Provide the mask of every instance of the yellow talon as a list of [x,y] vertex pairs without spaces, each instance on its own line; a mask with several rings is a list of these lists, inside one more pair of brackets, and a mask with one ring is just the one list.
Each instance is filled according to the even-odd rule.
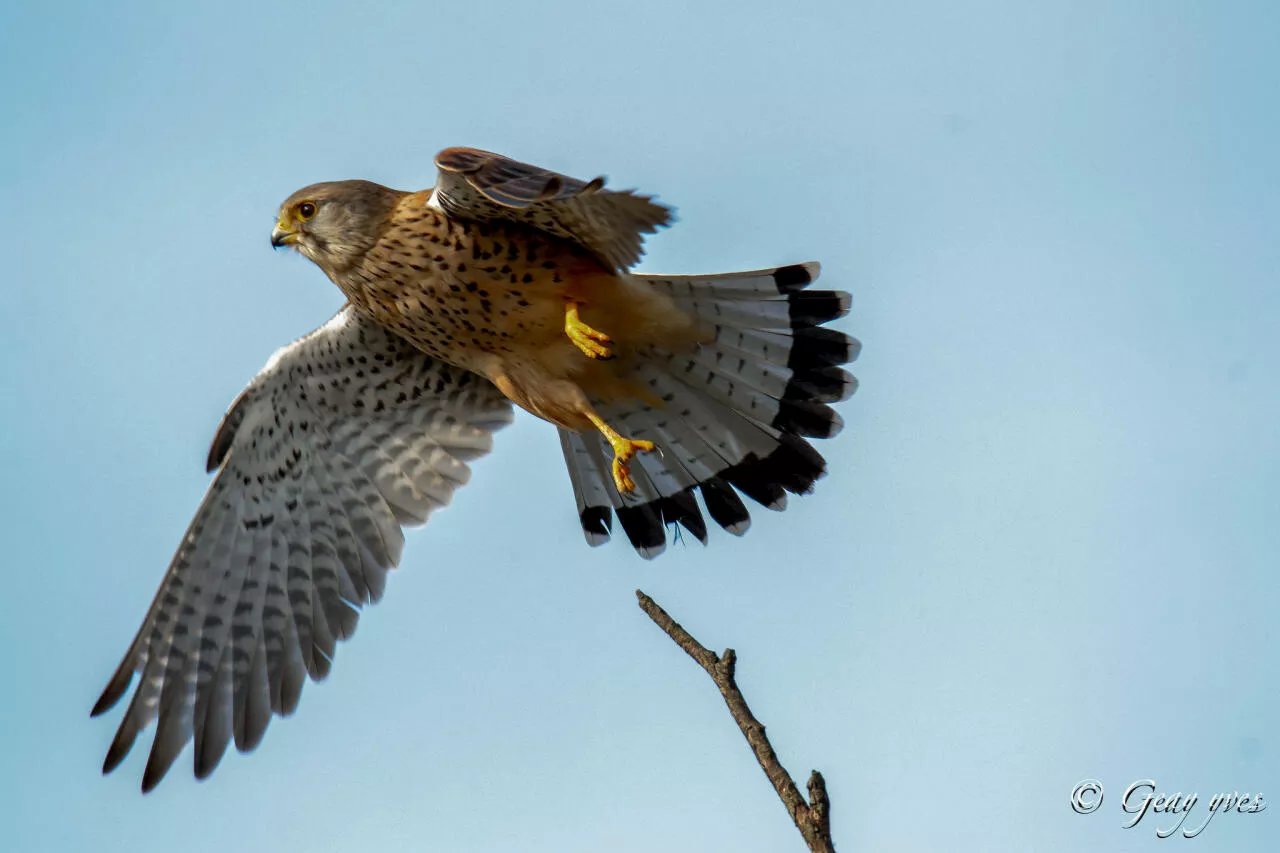
[[635,490],[635,483],[629,472],[628,462],[638,452],[649,452],[655,450],[655,444],[650,441],[624,438],[610,427],[595,414],[587,414],[588,418],[604,436],[613,449],[614,455],[612,466],[612,474],[616,488],[622,494],[629,494]]
[[615,455],[612,465],[612,473],[615,485],[621,494],[629,494],[635,490],[635,483],[630,474],[627,461],[639,451],[651,451],[655,449],[654,443],[646,440],[639,440],[621,439],[622,444],[613,444]]
[[565,318],[565,332],[572,342],[586,355],[590,358],[604,360],[612,358],[612,351],[607,345],[611,343],[609,336],[585,324],[579,317],[578,309],[581,303],[571,301],[567,303]]

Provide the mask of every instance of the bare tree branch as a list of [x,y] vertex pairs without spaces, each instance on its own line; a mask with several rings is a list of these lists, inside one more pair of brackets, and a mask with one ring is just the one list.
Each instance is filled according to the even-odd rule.
[[795,783],[780,762],[765,733],[765,728],[753,715],[735,681],[736,653],[728,648],[721,657],[703,646],[642,591],[636,590],[639,606],[665,633],[709,674],[722,694],[732,716],[749,743],[760,765],[771,782],[810,850],[816,853],[835,853],[830,830],[830,804],[823,777],[817,770],[813,771],[808,781],[809,803],[805,802]]

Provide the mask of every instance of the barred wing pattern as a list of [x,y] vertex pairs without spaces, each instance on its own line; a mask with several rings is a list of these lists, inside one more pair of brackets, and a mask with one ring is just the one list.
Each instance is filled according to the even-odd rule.
[[508,220],[530,225],[549,234],[581,244],[614,270],[621,271],[633,266],[643,254],[643,236],[671,223],[671,209],[632,191],[605,191],[603,177],[586,182],[477,149],[457,147],[440,151],[435,161],[439,174],[434,197],[448,214],[466,220]]
[[158,723],[142,786],[148,792],[158,784],[188,741],[195,740],[194,773],[204,779],[214,770],[232,739],[242,753],[257,747],[273,714],[288,715],[296,708],[306,676],[318,681],[328,674],[338,640],[352,636],[361,604],[379,601],[388,571],[398,564],[403,543],[402,525],[420,525],[470,477],[467,463],[491,450],[493,432],[512,420],[511,403],[484,378],[431,359],[347,307],[321,328],[277,352],[228,411],[213,442],[208,467],[220,469],[183,540],[132,645],[92,712],[95,717],[115,705],[128,691],[136,672],[141,676],[104,764],[104,773],[119,766],[143,728]]

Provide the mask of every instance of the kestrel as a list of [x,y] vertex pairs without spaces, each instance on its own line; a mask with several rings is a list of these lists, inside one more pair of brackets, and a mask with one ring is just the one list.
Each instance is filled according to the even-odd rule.
[[327,676],[338,640],[352,635],[361,605],[378,601],[403,549],[402,527],[421,524],[469,478],[468,462],[490,451],[492,433],[512,420],[510,401],[557,426],[586,542],[595,547],[610,539],[614,513],[634,548],[647,559],[664,551],[668,525],[679,525],[705,545],[708,532],[695,494],[716,524],[739,536],[751,521],[738,492],[773,510],[785,509],[787,493],[807,494],[827,467],[806,439],[833,437],[843,423],[828,404],[848,399],[857,383],[841,366],[857,356],[857,341],[822,325],[848,313],[848,293],[805,289],[819,274],[816,262],[721,275],[664,276],[628,272],[642,254],[642,236],[670,223],[671,210],[636,192],[606,190],[603,177],[584,182],[479,150],[453,147],[438,154],[436,187],[411,194],[364,181],[322,182],[297,191],[280,208],[271,245],[291,246],[319,266],[349,301],[326,325],[275,353],[223,417],[209,452],[208,471],[218,471],[129,650],[91,713],[100,715],[118,702],[141,675],[104,764],[105,773],[119,765],[144,727],[158,723],[142,784],[144,792],[158,784],[188,741],[194,740],[194,774],[207,778],[232,740],[243,753],[257,746],[272,716],[293,713],[306,679]]

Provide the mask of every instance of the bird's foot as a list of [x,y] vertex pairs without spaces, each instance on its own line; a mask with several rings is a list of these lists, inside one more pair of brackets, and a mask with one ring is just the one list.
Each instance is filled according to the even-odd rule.
[[629,494],[635,490],[635,483],[630,473],[628,462],[637,452],[649,452],[655,449],[654,443],[646,440],[637,440],[621,438],[618,442],[611,442],[615,455],[612,465],[612,475],[616,486],[620,494]]
[[656,446],[652,441],[631,439],[621,436],[596,415],[590,414],[589,418],[609,443],[613,451],[612,474],[615,485],[620,494],[629,494],[635,491],[636,486],[629,469],[628,462],[639,452],[652,452]]
[[612,342],[609,336],[593,328],[582,321],[579,317],[578,309],[581,303],[571,301],[567,303],[565,315],[565,333],[574,344],[588,357],[594,359],[606,360],[612,358],[613,354],[608,345]]

